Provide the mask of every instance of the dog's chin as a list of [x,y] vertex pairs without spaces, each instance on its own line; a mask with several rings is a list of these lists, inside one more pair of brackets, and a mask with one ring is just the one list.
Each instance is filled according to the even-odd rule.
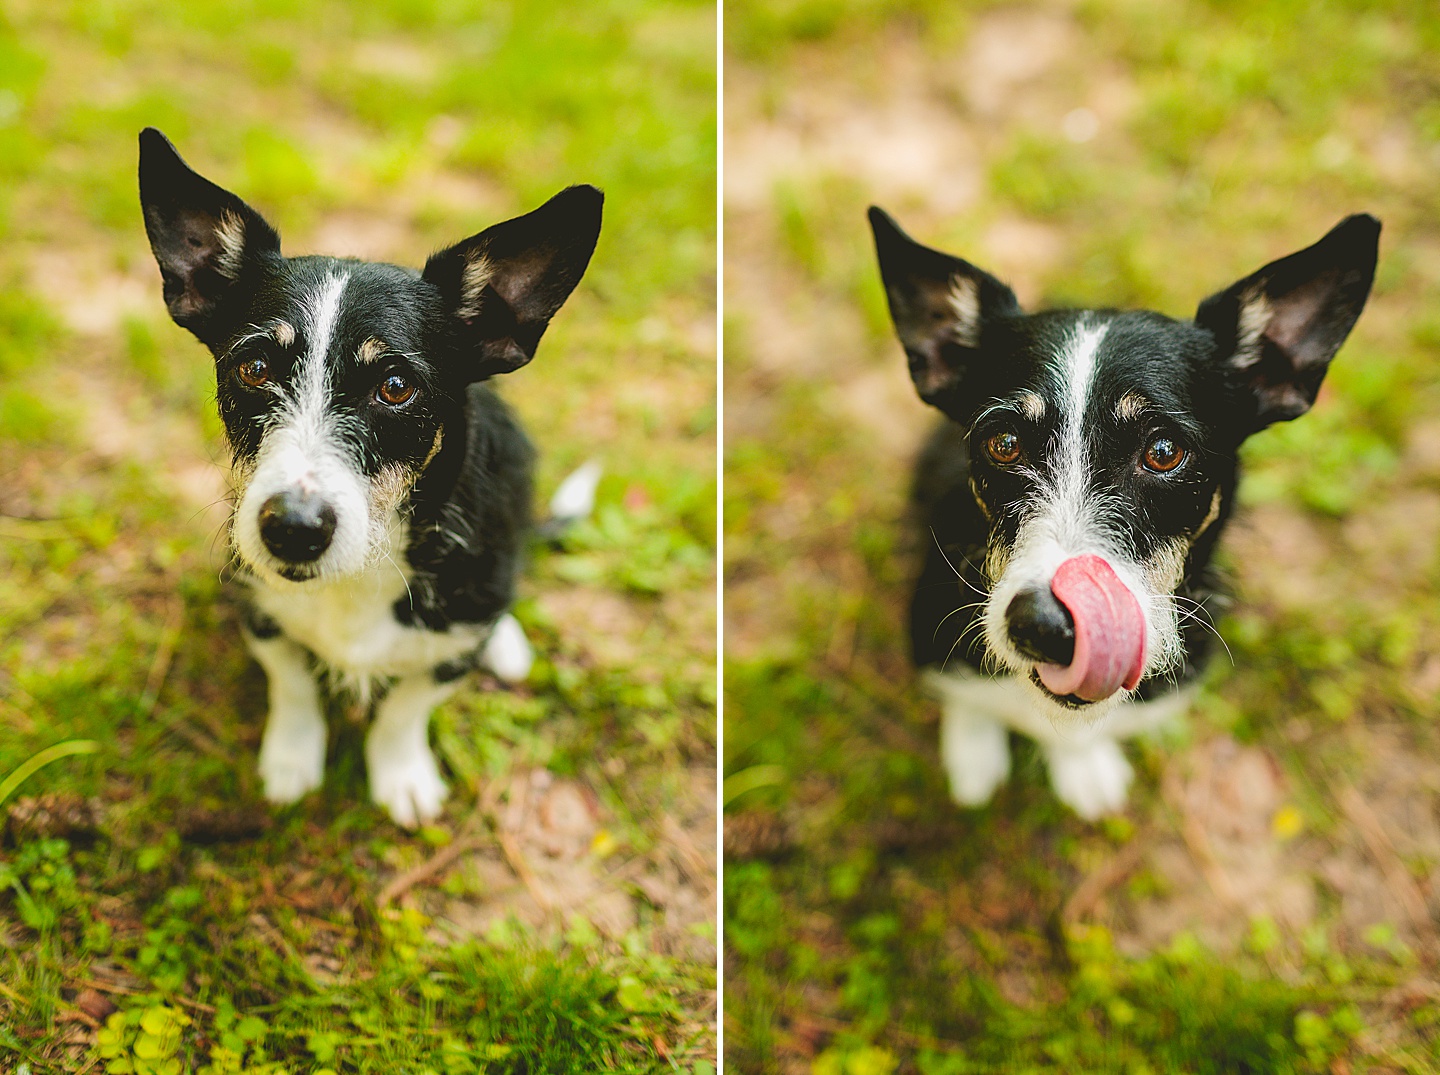
[[1037,667],[1031,666],[1025,678],[1048,709],[1057,722],[1093,722],[1107,713],[1122,700],[1129,696],[1129,691],[1119,690],[1104,699],[1088,700],[1073,694],[1059,695],[1049,690],[1040,679]]

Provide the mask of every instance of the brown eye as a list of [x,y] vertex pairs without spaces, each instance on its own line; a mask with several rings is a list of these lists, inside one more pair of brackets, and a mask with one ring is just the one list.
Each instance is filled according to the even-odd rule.
[[1176,469],[1186,458],[1188,453],[1170,438],[1162,436],[1154,439],[1147,447],[1144,457],[1144,464],[1147,469],[1159,473],[1167,473]]
[[391,406],[399,406],[409,401],[416,394],[416,388],[402,376],[393,373],[383,381],[377,390],[377,400]]
[[238,368],[238,376],[246,385],[256,388],[261,387],[269,381],[269,370],[268,363],[263,357],[257,357],[244,361]]
[[985,443],[985,450],[989,457],[995,462],[1002,465],[1007,465],[1015,462],[1021,455],[1021,442],[1017,435],[1009,431],[1005,431],[991,436]]

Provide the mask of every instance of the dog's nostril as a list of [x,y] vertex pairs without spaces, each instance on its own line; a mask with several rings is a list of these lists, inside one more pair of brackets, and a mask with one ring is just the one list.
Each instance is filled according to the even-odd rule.
[[1074,624],[1071,614],[1054,596],[1049,589],[1039,587],[1022,591],[1014,597],[1007,608],[1005,616],[1008,631],[1012,642],[1021,653],[1034,660],[1068,667],[1073,658],[1075,641]]
[[271,496],[260,507],[258,522],[261,539],[272,554],[290,563],[309,563],[318,559],[329,546],[336,528],[337,519],[333,508],[318,495],[301,491],[288,491]]

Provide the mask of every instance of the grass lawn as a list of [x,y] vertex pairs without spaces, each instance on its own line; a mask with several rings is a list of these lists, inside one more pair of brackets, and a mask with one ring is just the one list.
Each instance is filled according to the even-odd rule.
[[[846,0],[735,1],[726,19],[726,638],[725,877],[726,1069],[741,1072],[871,1075],[994,1072],[1430,1072],[1440,1070],[1440,556],[1440,182],[1440,17],[1426,4],[1089,0],[1005,4]],[[912,568],[900,522],[910,462],[935,416],[916,399],[886,313],[863,210],[881,203],[918,239],[967,258],[1011,282],[1025,305],[1143,305],[1188,318],[1202,297],[1318,238],[1346,213],[1370,210],[1385,222],[1377,288],[1311,415],[1258,436],[1245,450],[1240,515],[1224,542],[1236,603],[1219,627],[1234,659],[1215,662],[1184,732],[1128,748],[1139,775],[1126,815],[1087,826],[1055,802],[1034,749],[1020,744],[1013,778],[986,809],[951,805],[937,759],[937,707],[914,686],[902,625]]]
[[[0,14],[0,685],[0,1070],[138,1072],[713,1072],[715,1060],[715,462],[714,7],[694,3],[259,2],[252,4],[24,3]],[[255,767],[265,689],[239,638],[237,595],[222,579],[226,509],[211,360],[167,315],[137,207],[136,133],[158,125],[200,171],[238,193],[282,228],[288,252],[351,254],[419,266],[429,253],[582,181],[607,190],[606,223],[591,269],[529,367],[503,384],[541,451],[540,493],[591,456],[606,465],[597,514],[558,549],[535,548],[517,611],[541,658],[522,690],[481,682],[441,709],[432,727],[453,794],[441,822],[414,834],[396,828],[365,794],[362,713],[337,699],[324,791],[276,811],[261,801]]]

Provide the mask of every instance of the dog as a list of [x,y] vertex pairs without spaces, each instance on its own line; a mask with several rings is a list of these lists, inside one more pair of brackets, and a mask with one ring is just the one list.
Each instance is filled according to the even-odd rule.
[[1215,639],[1214,616],[1225,600],[1212,559],[1234,506],[1238,448],[1252,433],[1305,414],[1368,298],[1377,261],[1380,222],[1369,215],[1350,215],[1315,244],[1268,265],[1201,302],[1193,321],[1178,321],[1155,312],[1090,309],[1024,313],[1009,287],[972,264],[914,241],[881,208],[868,213],[888,304],[918,395],[946,417],[920,452],[910,505],[927,550],[909,608],[913,660],[942,707],[941,754],[954,800],[967,807],[985,804],[1009,774],[1009,727],[1038,741],[1056,796],[1087,821],[1123,808],[1133,775],[1118,740],[1157,728],[1177,717]]
[[215,355],[217,403],[232,460],[233,508],[228,535],[249,600],[243,638],[268,679],[269,710],[258,758],[265,796],[274,803],[294,802],[322,784],[327,738],[320,687],[348,688],[375,707],[364,748],[371,796],[399,825],[413,827],[437,817],[448,791],[427,742],[430,713],[482,665],[506,681],[524,680],[533,659],[522,629],[508,611],[531,518],[534,451],[516,417],[487,382],[528,364],[550,320],[580,281],[598,240],[604,195],[592,186],[571,186],[528,214],[495,225],[429,257],[423,271],[351,259],[282,256],[278,232],[241,199],[192,171],[164,135],[149,127],[140,134],[139,187],[145,225],[170,316]]

